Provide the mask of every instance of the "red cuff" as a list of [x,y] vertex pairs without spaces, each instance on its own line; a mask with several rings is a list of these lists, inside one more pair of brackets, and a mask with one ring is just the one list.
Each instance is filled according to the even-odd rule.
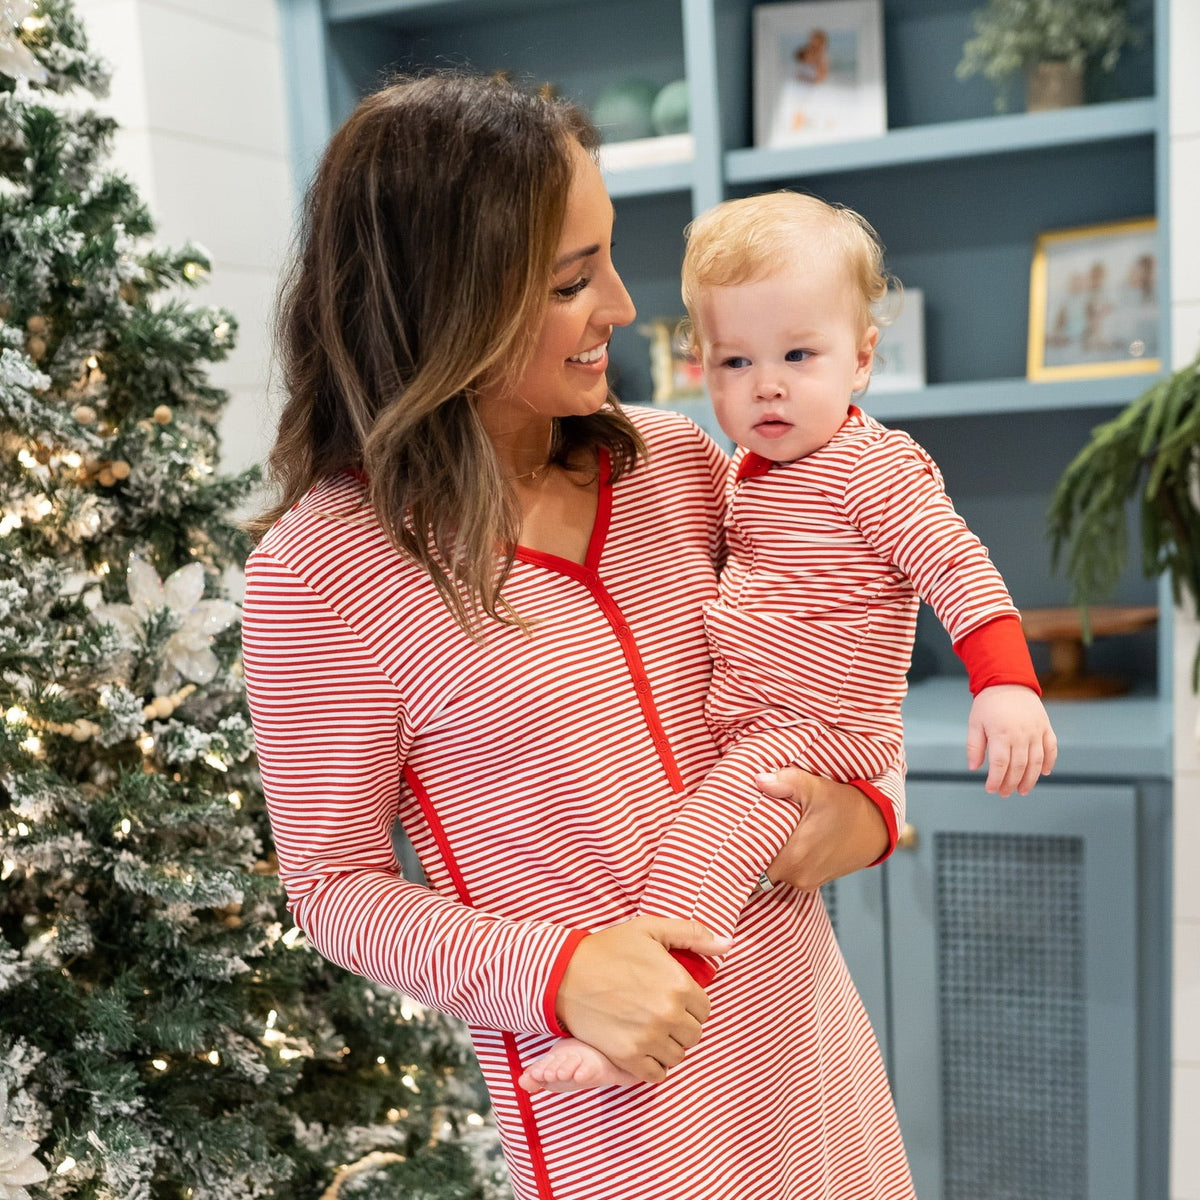
[[885,850],[875,862],[869,865],[877,865],[890,857],[897,845],[898,831],[895,811],[892,800],[867,780],[850,780],[850,785],[858,789],[880,810],[886,825],[888,837],[888,844]]
[[670,949],[669,954],[684,967],[699,986],[705,989],[715,976],[717,967],[708,960],[692,951],[683,949]]
[[557,994],[572,956],[581,941],[590,933],[589,929],[571,930],[552,967],[543,1001],[543,1011],[548,1030],[557,1036],[567,1037],[572,1036],[559,1020],[556,1013]]
[[1030,656],[1019,617],[1013,614],[996,618],[976,628],[955,643],[953,648],[967,668],[971,694],[976,695],[986,687],[1002,684],[1015,684],[1028,687],[1040,696],[1041,690]]

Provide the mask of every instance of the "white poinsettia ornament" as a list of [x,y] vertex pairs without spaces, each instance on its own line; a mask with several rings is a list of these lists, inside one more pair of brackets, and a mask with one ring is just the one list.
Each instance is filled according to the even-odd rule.
[[16,79],[26,78],[39,83],[47,82],[47,74],[45,69],[19,37],[16,30],[22,23],[33,16],[36,5],[34,0],[0,0],[0,73]]
[[7,1088],[0,1084],[0,1200],[30,1200],[25,1185],[38,1184],[49,1178],[47,1168],[34,1156],[38,1146],[9,1124]]
[[155,694],[161,696],[171,693],[183,677],[197,684],[205,684],[214,679],[220,664],[212,648],[213,639],[240,619],[241,611],[238,605],[219,599],[203,599],[205,575],[202,564],[191,563],[175,571],[164,582],[151,564],[133,553],[126,575],[131,604],[109,604],[98,606],[93,615],[97,620],[115,625],[133,645],[141,639],[146,618],[162,609],[168,610],[175,628],[163,647],[162,658],[154,685]]

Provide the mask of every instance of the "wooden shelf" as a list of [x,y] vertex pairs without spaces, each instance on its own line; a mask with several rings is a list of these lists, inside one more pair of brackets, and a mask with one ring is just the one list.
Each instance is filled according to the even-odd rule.
[[880,137],[816,145],[733,150],[725,158],[727,180],[736,184],[761,184],[788,178],[848,172],[1051,149],[1081,143],[1093,143],[1152,135],[1157,128],[1158,104],[1155,99],[1136,99],[1044,113],[1022,113],[895,129]]

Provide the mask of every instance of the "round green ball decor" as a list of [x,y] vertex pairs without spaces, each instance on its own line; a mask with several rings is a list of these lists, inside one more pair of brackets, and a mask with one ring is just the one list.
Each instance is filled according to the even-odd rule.
[[653,136],[654,130],[651,119],[651,112],[657,92],[655,85],[643,80],[631,79],[605,89],[598,97],[592,109],[592,118],[604,142],[615,142]]
[[654,132],[660,135],[667,135],[685,133],[689,130],[689,101],[687,80],[678,79],[664,86],[658,93],[654,101],[651,112],[651,119]]

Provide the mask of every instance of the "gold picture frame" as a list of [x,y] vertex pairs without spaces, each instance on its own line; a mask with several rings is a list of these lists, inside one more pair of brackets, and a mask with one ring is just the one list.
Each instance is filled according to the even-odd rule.
[[641,325],[639,329],[650,341],[650,361],[652,385],[652,404],[667,406],[681,400],[702,396],[705,391],[700,365],[689,355],[680,328],[683,318],[656,317]]
[[1037,237],[1030,279],[1030,291],[1027,378],[1036,381],[1077,380],[1159,372],[1163,368],[1160,356],[1161,320],[1157,282],[1159,250],[1156,219],[1137,218],[1047,232]]

